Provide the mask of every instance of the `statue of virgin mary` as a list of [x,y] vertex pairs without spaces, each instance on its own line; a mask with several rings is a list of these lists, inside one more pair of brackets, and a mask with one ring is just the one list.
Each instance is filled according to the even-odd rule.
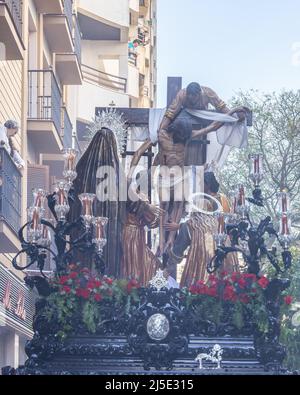
[[[119,160],[117,143],[114,132],[106,127],[101,127],[94,135],[86,150],[80,159],[76,167],[77,177],[74,181],[73,186],[76,198],[74,203],[71,208],[69,216],[71,221],[79,217],[81,213],[81,204],[78,195],[85,193],[89,193],[96,194],[97,197],[94,202],[93,211],[94,216],[108,218],[107,231],[107,243],[103,251],[103,259],[106,267],[105,274],[112,276],[118,277],[120,273],[120,263],[122,255],[122,247],[121,242],[122,228],[126,214],[126,198],[124,203],[119,195],[121,189],[119,183],[122,178],[122,168]],[[111,188],[115,197],[110,200],[110,191],[106,191],[108,199],[98,199],[99,195],[103,195],[101,192],[102,184],[104,188]],[[85,257],[81,256],[79,262],[88,267],[89,262],[84,262]]]

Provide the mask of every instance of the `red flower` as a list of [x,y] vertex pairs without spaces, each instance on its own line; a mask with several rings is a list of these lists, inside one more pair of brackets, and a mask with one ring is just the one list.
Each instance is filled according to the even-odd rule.
[[193,294],[197,294],[198,292],[198,287],[194,284],[195,285],[191,285],[189,291]]
[[250,298],[249,296],[245,294],[241,294],[239,298],[242,303],[248,304],[250,302]]
[[240,278],[237,282],[241,289],[244,289],[246,287],[247,283],[245,279],[244,278]]
[[284,300],[284,301],[286,305],[290,305],[291,304],[293,300],[292,296],[289,295],[285,297]]
[[211,287],[207,289],[207,295],[211,296],[216,297],[218,296],[217,289],[217,287]]
[[59,284],[63,285],[64,284],[69,280],[69,277],[67,276],[61,276],[59,280]]
[[91,293],[89,289],[79,289],[76,291],[76,295],[85,299],[88,299],[90,295],[90,293]]
[[68,286],[63,286],[63,290],[68,294],[71,292],[71,288]]
[[205,285],[200,285],[202,286],[198,286],[198,292],[197,292],[198,294],[207,295],[208,293],[208,287]]
[[224,277],[228,276],[229,273],[226,271],[222,271],[221,274],[222,277]]
[[94,283],[94,287],[97,288],[101,287],[102,286],[102,282],[98,280],[95,280]]
[[100,294],[95,294],[94,297],[95,301],[100,302],[102,299],[102,295]]
[[135,289],[140,287],[138,282],[136,281],[138,280],[132,279],[132,281],[131,279],[127,285],[127,290],[129,294],[132,290],[132,289],[136,288]]
[[71,272],[69,276],[69,278],[74,279],[78,276],[78,273],[76,272]]
[[224,300],[235,301],[237,300],[237,297],[235,293],[234,287],[233,287],[229,285],[228,284],[225,288],[224,293]]
[[263,277],[260,278],[257,282],[261,287],[262,288],[264,289],[267,288],[268,284],[269,284],[269,280],[267,278],[263,276]]
[[95,281],[92,279],[88,281],[87,285],[87,289],[92,290],[95,288]]

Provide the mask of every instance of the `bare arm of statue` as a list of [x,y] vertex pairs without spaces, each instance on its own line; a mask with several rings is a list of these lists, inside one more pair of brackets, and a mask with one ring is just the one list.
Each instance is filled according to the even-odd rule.
[[[212,124],[205,128],[195,131],[192,132],[192,134],[191,138],[194,139],[196,139],[205,136],[210,133],[214,131],[216,131],[224,125],[224,123],[215,121]],[[237,107],[227,112],[228,115],[232,115],[236,113],[241,113],[245,114],[245,113],[250,110],[245,107]]]
[[131,179],[133,175],[134,171],[140,160],[142,156],[153,144],[150,139],[147,139],[135,153],[131,162],[130,167],[129,173],[128,175],[128,179]]
[[181,111],[185,98],[186,93],[184,89],[183,89],[178,92],[178,93],[176,97],[167,110],[160,126],[160,130],[167,130],[171,123],[179,113]]

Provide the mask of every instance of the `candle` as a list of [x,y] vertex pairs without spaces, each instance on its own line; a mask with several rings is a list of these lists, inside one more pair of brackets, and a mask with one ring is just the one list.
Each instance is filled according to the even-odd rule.
[[282,215],[281,224],[281,234],[284,235],[289,235],[290,233],[288,222],[288,218],[286,214],[284,214]]
[[72,170],[70,171],[74,170],[75,165],[75,161],[76,157],[74,153],[70,152],[68,157],[67,160],[67,170]]
[[89,198],[85,197],[82,201],[83,211],[82,211],[84,216],[90,216],[92,214],[91,203],[92,203]]
[[251,160],[251,164],[250,177],[255,184],[256,187],[258,187],[263,178],[263,160],[262,162],[263,156],[260,154],[256,154],[252,155],[249,155],[249,159]]
[[218,234],[224,234],[225,230],[225,224],[224,217],[223,213],[220,213],[218,216]]
[[282,193],[282,212],[285,213],[287,212],[287,197],[286,193]]
[[245,190],[243,185],[240,185],[239,188],[239,192],[238,205],[241,206],[245,206]]
[[36,207],[33,211],[32,216],[32,229],[35,231],[39,230],[38,229],[40,219],[39,215],[39,211]]
[[81,202],[82,206],[82,217],[83,217],[86,224],[89,228],[89,226],[93,218],[93,203],[96,197],[96,195],[94,194],[84,193],[78,196]]
[[43,189],[34,189],[33,191],[34,203],[34,207],[36,207],[43,208],[44,204],[45,197],[46,193]]

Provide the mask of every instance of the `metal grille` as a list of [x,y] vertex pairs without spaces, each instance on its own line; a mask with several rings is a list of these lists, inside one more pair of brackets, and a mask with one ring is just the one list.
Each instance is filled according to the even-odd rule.
[[29,119],[38,120],[46,120],[53,121],[58,133],[61,134],[61,103],[62,99],[60,90],[54,74],[51,70],[34,70],[29,72],[29,93],[28,116]]
[[71,148],[72,146],[72,131],[73,127],[66,108],[63,108],[63,113],[62,111],[63,117],[63,143],[65,148]]
[[21,38],[22,36],[22,7],[23,1],[19,0],[0,0],[0,3],[2,3],[6,4],[8,8],[11,15],[12,19],[19,34]]
[[68,24],[69,26],[70,32],[72,32],[73,20],[73,0],[64,0],[64,14],[66,15]]
[[11,228],[16,232],[18,231],[21,225],[21,175],[8,152],[4,148],[0,148],[0,215]]
[[74,45],[75,53],[77,56],[79,63],[81,63],[81,33],[77,18],[76,19],[74,27]]

